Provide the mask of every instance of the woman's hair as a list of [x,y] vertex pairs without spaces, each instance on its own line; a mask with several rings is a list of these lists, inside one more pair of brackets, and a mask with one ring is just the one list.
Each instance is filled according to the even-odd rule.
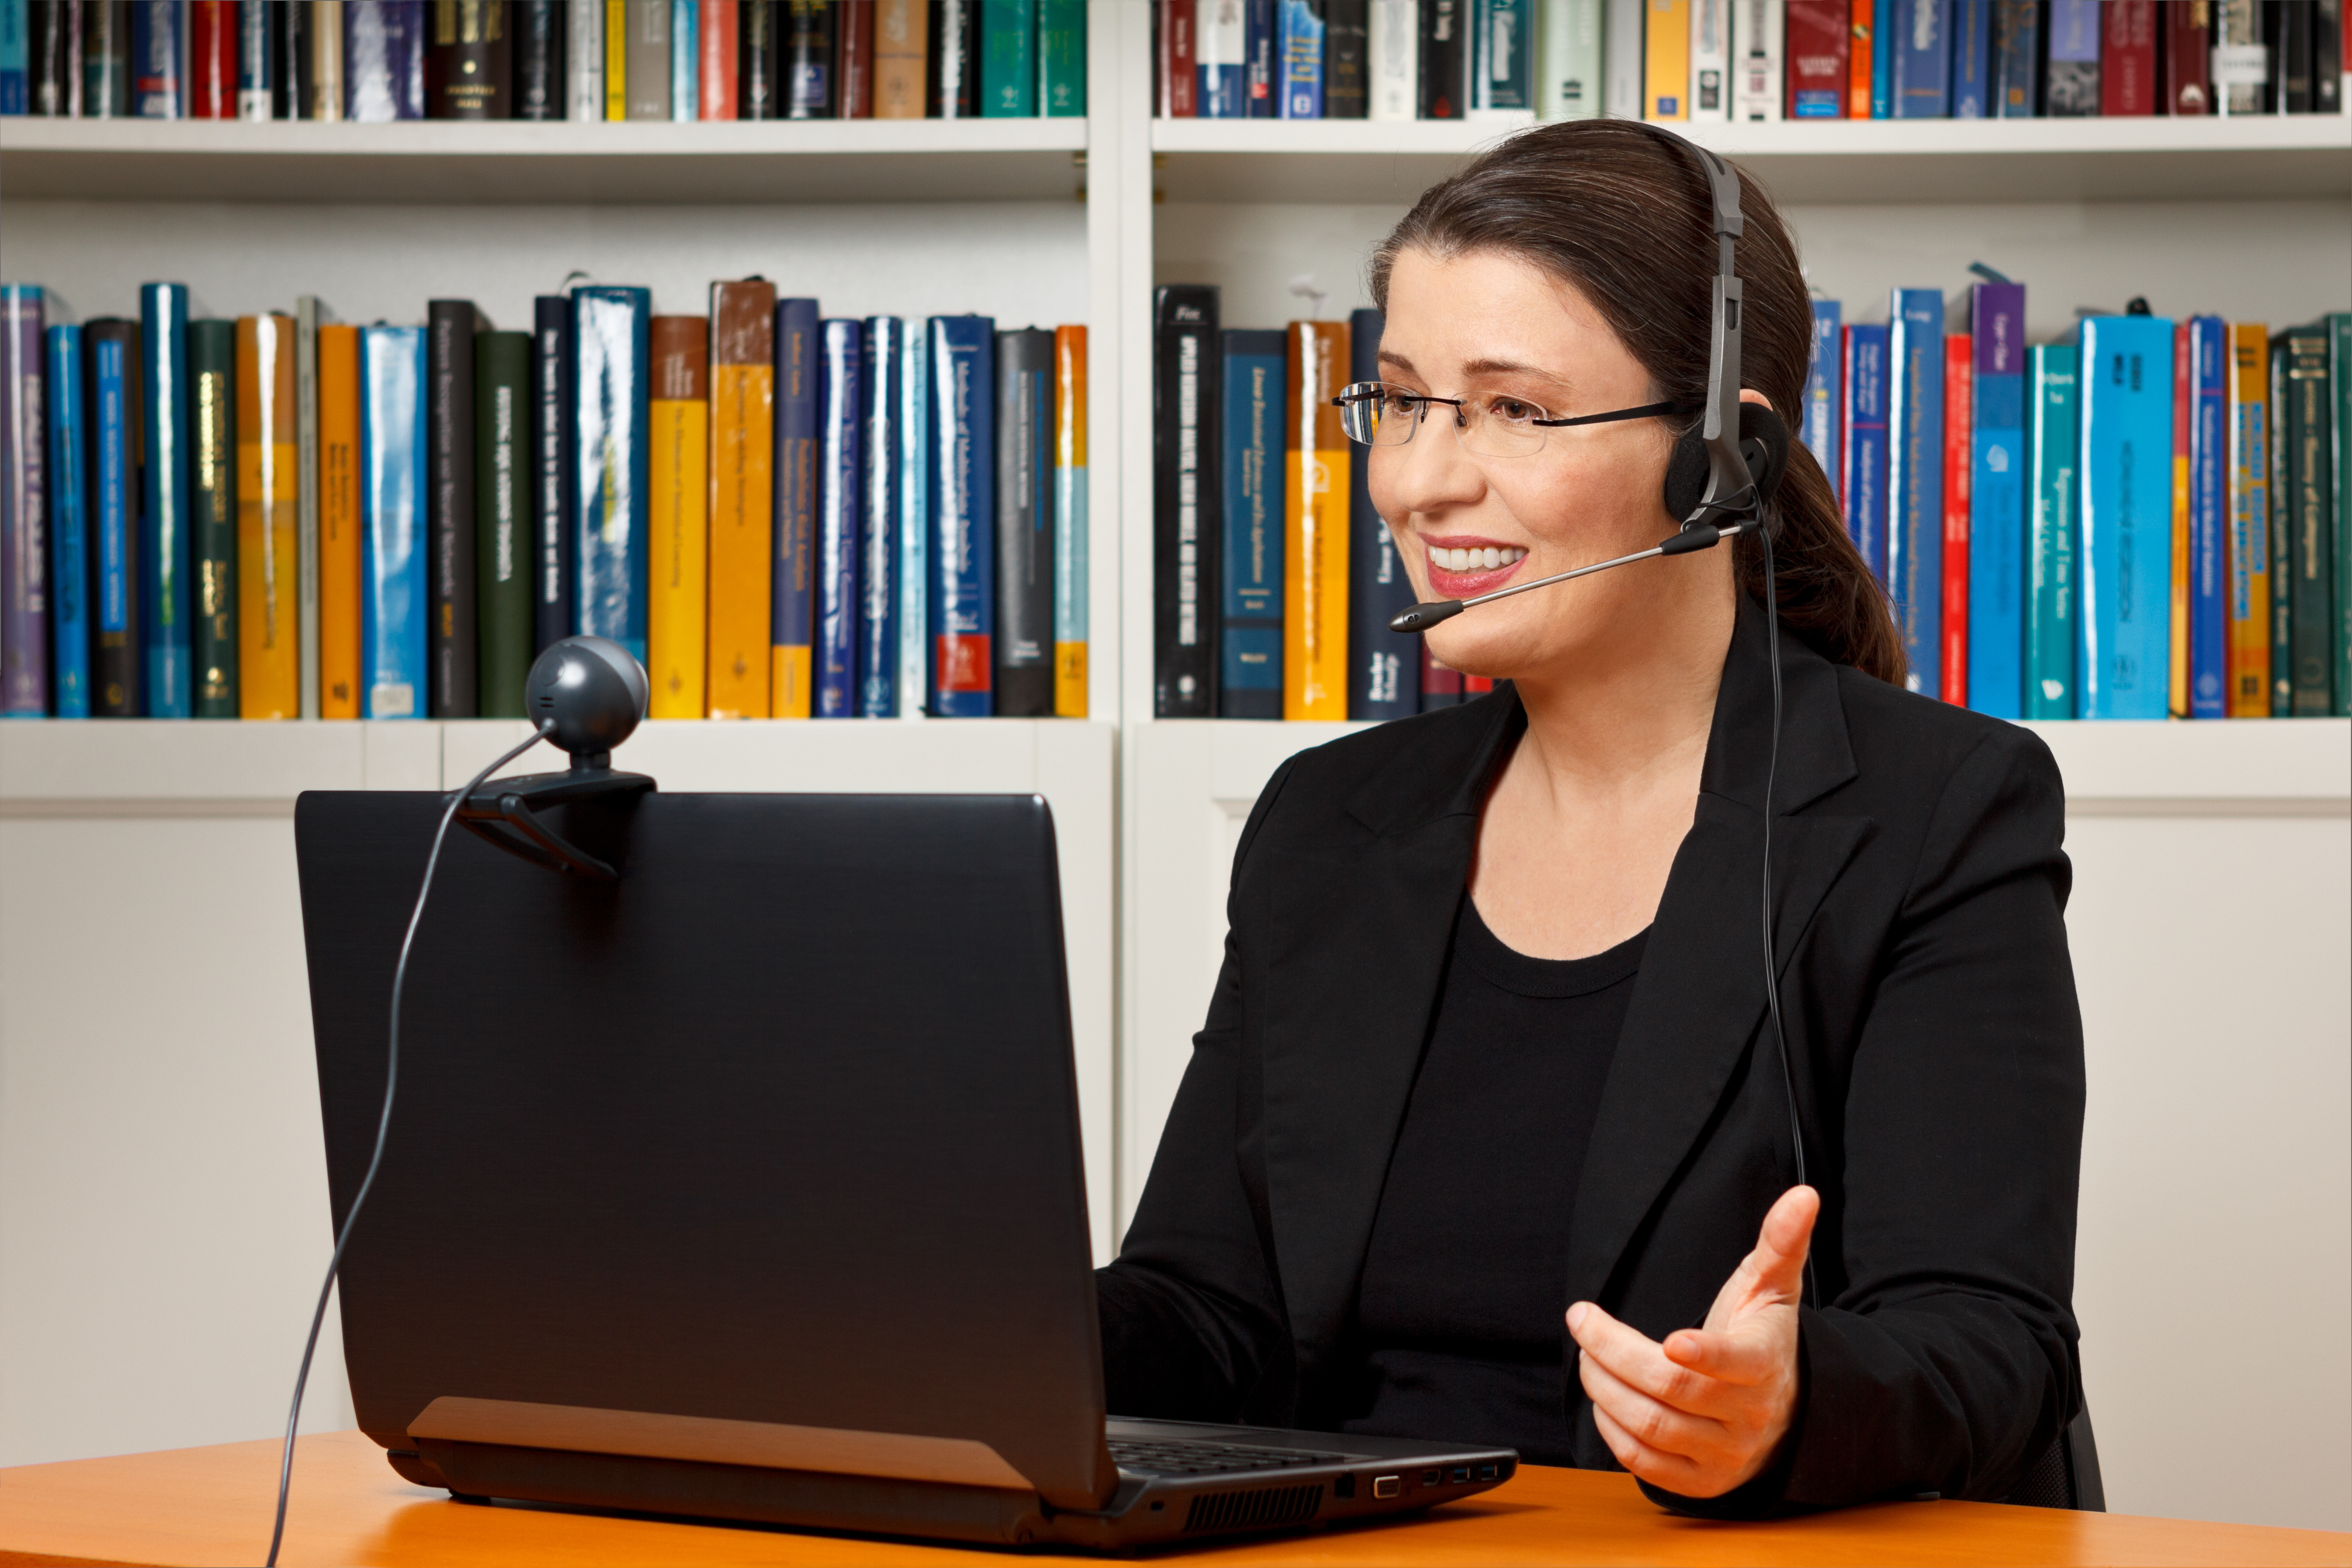
[[[1441,258],[1481,250],[1514,255],[1577,287],[1652,376],[1652,398],[1698,407],[1705,404],[1717,252],[1709,184],[1692,153],[1629,121],[1591,120],[1548,124],[1513,136],[1424,194],[1372,256],[1372,297],[1385,310],[1391,269],[1401,252],[1418,247]],[[1827,657],[1899,686],[1906,663],[1884,590],[1846,534],[1836,500],[1815,457],[1796,440],[1777,494],[1774,574],[1780,618]],[[1792,426],[1801,416],[1811,359],[1812,318],[1794,246],[1772,203],[1751,179],[1740,180],[1745,230],[1734,251],[1744,289],[1742,385],[1760,392]],[[1763,550],[1751,534],[1736,540],[1736,570],[1751,597],[1763,597]]]

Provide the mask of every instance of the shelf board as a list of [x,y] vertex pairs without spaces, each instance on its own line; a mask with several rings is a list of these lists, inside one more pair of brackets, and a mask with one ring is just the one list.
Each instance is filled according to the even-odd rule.
[[1088,146],[1085,118],[726,122],[278,122],[0,120],[0,190],[9,199],[550,205],[577,203],[714,204],[1068,199],[1084,181],[1072,158]]
[[[2352,195],[2352,117],[2303,115],[2261,117],[1739,122],[1675,128],[1738,163],[1785,205],[1818,205],[2285,198]],[[1154,120],[1151,146],[1166,158],[1154,181],[1171,202],[1402,204],[1519,126],[1508,121],[1235,121]]]

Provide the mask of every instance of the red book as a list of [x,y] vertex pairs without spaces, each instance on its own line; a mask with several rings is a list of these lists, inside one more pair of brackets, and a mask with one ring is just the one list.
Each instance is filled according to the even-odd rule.
[[1872,118],[1874,58],[1873,5],[1858,2],[1851,6],[1850,24],[1848,118],[1865,120]]
[[237,119],[236,101],[238,79],[239,24],[238,6],[234,0],[195,0],[189,9],[190,81],[189,111],[191,119]]
[[738,117],[739,5],[732,0],[700,0],[698,24],[698,115],[704,121],[735,121]]
[[1475,677],[1465,674],[1461,678],[1464,700],[1469,700],[1472,697],[1491,692],[1495,684],[1491,678]]
[[2210,112],[2210,0],[2164,0],[2163,112],[2183,116],[2205,115]]
[[1196,118],[1197,70],[1194,0],[1162,0],[1159,41],[1159,115],[1163,118]]
[[841,119],[873,117],[874,0],[843,0],[838,12],[838,114]]
[[1785,17],[1786,102],[1783,112],[1790,119],[1846,118],[1852,26],[1848,0],[1787,0]]
[[2100,6],[2102,27],[2100,63],[2101,115],[2105,117],[2153,115],[2157,107],[2156,0],[2109,0]]
[[1948,334],[1945,340],[1945,403],[1940,697],[1956,707],[1968,705],[1972,435],[1973,342],[1969,334]]
[[1430,653],[1424,640],[1421,652],[1421,706],[1423,710],[1458,704],[1463,699],[1464,679],[1459,672],[1438,662]]

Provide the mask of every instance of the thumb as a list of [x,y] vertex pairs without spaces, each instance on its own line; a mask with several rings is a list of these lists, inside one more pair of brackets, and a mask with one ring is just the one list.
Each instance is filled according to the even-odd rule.
[[1803,1269],[1820,1208],[1819,1193],[1808,1184],[1790,1187],[1772,1206],[1762,1222],[1756,1248],[1749,1257],[1754,1295],[1793,1300],[1801,1295]]

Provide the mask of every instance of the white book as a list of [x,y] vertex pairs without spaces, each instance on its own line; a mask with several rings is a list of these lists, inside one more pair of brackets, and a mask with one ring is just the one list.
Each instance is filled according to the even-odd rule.
[[571,0],[566,19],[566,72],[565,113],[568,120],[601,121],[605,118],[604,58],[605,21],[604,0]]
[[1733,88],[1732,118],[1743,121],[1782,120],[1785,48],[1785,0],[1734,0],[1733,47],[1737,57]]
[[1690,121],[1723,122],[1730,119],[1730,69],[1731,66],[1730,12],[1732,0],[1690,0]]
[[1198,84],[1196,91],[1196,116],[1203,118],[1245,118],[1246,110],[1244,77],[1247,53],[1247,28],[1241,0],[1200,0],[1196,7],[1194,33]]
[[1644,0],[1608,0],[1604,26],[1605,74],[1603,112],[1610,117],[1643,119],[1645,84],[1643,47],[1645,14]]
[[930,644],[928,629],[928,569],[929,337],[926,318],[916,317],[906,320],[900,336],[900,458],[898,490],[901,511],[898,526],[899,561],[898,716],[908,720],[926,717]]
[[344,118],[343,7],[340,0],[311,0],[311,98],[308,118],[318,121],[340,121]]
[[1414,0],[1370,0],[1369,17],[1370,47],[1370,120],[1392,121],[1415,120],[1418,116],[1418,8]]
[[1602,17],[1605,0],[1542,0],[1537,26],[1539,114],[1546,121],[1598,117],[1602,111]]

